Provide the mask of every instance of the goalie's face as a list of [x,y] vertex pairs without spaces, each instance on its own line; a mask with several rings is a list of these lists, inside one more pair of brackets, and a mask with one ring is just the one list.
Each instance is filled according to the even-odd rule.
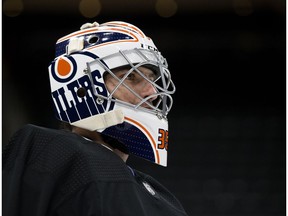
[[114,70],[112,74],[108,73],[104,76],[105,82],[107,89],[114,98],[133,105],[139,106],[150,109],[153,101],[157,98],[157,92],[153,84],[157,79],[156,75],[151,69],[141,66],[136,69],[122,68]]

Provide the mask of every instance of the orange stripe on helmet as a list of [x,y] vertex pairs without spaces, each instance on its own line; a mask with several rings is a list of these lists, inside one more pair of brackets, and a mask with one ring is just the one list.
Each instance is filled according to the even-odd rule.
[[135,31],[139,34],[144,38],[145,36],[143,32],[138,28],[130,24],[120,22],[112,21],[113,22],[108,22],[104,24],[110,24],[118,26],[122,26],[127,27],[134,30]]
[[132,33],[125,30],[121,30],[113,28],[109,28],[111,31],[111,29],[114,30],[121,31],[131,35],[133,39],[121,40],[117,41],[113,41],[100,44],[95,45],[95,46],[88,47],[87,50],[94,49],[96,47],[101,47],[101,46],[115,43],[124,42],[137,42],[139,41],[137,37]]
[[147,129],[138,122],[130,118],[126,117],[124,117],[124,119],[133,123],[140,127],[148,136],[152,142],[156,153],[156,162],[159,163],[159,153],[156,147],[156,144],[153,138],[152,137],[152,136]]

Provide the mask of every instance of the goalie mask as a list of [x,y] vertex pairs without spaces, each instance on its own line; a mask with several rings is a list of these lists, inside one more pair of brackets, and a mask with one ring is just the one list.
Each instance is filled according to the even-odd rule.
[[[56,44],[56,57],[49,66],[49,74],[52,98],[56,115],[59,120],[70,123],[72,125],[93,131],[97,131],[105,137],[122,144],[129,153],[163,166],[167,166],[168,134],[168,124],[167,115],[171,108],[173,103],[171,95],[175,92],[175,87],[171,79],[167,63],[150,38],[146,36],[138,27],[125,22],[114,21],[101,24],[96,23],[89,23],[82,26],[80,30],[59,39]],[[128,98],[135,98],[132,100],[125,100]]]

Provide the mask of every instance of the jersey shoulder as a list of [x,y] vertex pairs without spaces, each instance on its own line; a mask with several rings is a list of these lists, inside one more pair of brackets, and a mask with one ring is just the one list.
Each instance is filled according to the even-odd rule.
[[3,158],[3,169],[7,170],[12,169],[15,165],[16,161],[24,162],[22,171],[24,172],[27,167],[37,173],[41,173],[51,177],[59,182],[65,181],[65,184],[62,189],[65,190],[65,193],[93,181],[126,180],[130,178],[130,172],[125,164],[120,157],[105,147],[101,145],[69,131],[65,131],[57,129],[53,129],[35,125],[27,124],[16,132],[11,138],[9,143],[5,147],[2,154]]

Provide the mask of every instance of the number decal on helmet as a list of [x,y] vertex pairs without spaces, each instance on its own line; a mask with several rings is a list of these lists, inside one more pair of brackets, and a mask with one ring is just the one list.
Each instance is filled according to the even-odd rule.
[[164,130],[160,128],[159,130],[158,139],[159,143],[158,145],[158,149],[163,149],[168,150],[168,130]]

